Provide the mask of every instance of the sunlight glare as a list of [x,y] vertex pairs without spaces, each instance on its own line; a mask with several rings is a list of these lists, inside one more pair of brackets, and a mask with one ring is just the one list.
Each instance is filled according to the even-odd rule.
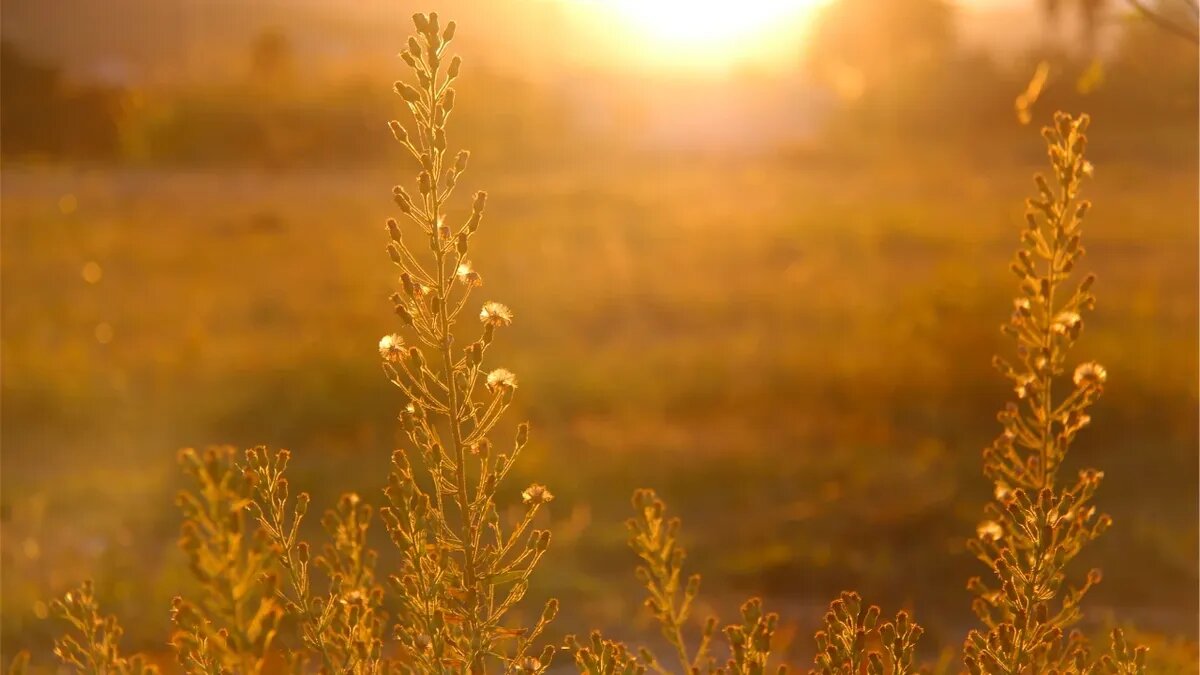
[[628,46],[631,38],[637,41],[636,48],[646,56],[662,61],[691,62],[695,65],[724,62],[750,55],[760,55],[788,42],[787,36],[796,37],[798,29],[825,0],[580,0],[585,3],[612,13],[618,21],[618,26],[629,31],[623,36],[614,38]]

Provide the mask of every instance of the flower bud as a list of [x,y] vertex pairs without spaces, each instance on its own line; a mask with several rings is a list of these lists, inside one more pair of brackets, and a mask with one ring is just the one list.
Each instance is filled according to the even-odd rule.
[[399,186],[395,186],[393,189],[394,200],[403,213],[408,214],[412,212],[412,203],[411,199],[404,189]]
[[409,139],[406,131],[399,121],[395,120],[391,120],[388,124],[389,128],[396,140],[402,143],[407,143]]
[[401,96],[403,100],[411,104],[414,104],[420,101],[420,94],[416,89],[404,82],[398,81],[394,83],[394,88],[397,94]]

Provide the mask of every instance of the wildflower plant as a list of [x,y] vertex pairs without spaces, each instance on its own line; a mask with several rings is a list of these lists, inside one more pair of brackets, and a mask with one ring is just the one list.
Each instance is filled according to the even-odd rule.
[[[727,646],[728,659],[720,666],[711,646],[720,620],[714,616],[706,619],[694,649],[690,647],[685,632],[692,607],[699,593],[702,578],[696,573],[685,578],[683,566],[687,553],[679,541],[680,519],[666,517],[666,506],[652,490],[640,489],[635,492],[632,500],[635,516],[627,521],[630,547],[640,560],[635,577],[648,590],[645,605],[655,617],[663,636],[674,650],[680,673],[708,673],[716,675],[761,675],[766,672],[771,655],[772,641],[780,618],[774,613],[764,614],[761,599],[752,598],[741,606],[742,622],[727,625],[722,632]],[[577,648],[572,637],[568,637],[565,649],[574,652],[581,673],[618,672],[635,673],[649,669],[659,673],[677,672],[659,661],[649,649],[642,647],[635,656],[623,643],[605,640],[597,633],[593,633],[591,648]],[[783,673],[787,668],[780,666],[778,672]]]
[[[120,641],[123,631],[115,615],[102,615],[91,582],[85,582],[51,603],[51,612],[70,626],[71,631],[55,641],[54,653],[64,665],[81,673],[123,675],[155,675],[159,672],[143,655],[123,656],[120,647]],[[23,668],[25,659],[20,657],[22,661],[12,664],[16,668]]]
[[[900,611],[893,622],[880,622],[881,611],[878,605],[863,609],[861,597],[855,592],[843,592],[838,599],[834,600],[824,618],[824,628],[816,633],[817,653],[814,659],[815,668],[809,671],[813,675],[856,675],[865,671],[869,675],[910,675],[917,672],[914,662],[914,649],[924,630],[911,620],[907,612]],[[869,649],[871,642],[881,644],[882,651]]]
[[250,527],[246,510],[253,500],[251,482],[238,467],[233,447],[218,447],[200,453],[188,448],[179,454],[180,468],[196,482],[194,491],[182,491],[176,500],[184,518],[179,545],[187,556],[190,569],[203,591],[197,602],[175,597],[171,615],[177,631],[171,640],[181,665],[190,672],[236,672],[252,674],[262,673],[284,612],[276,597],[276,555],[264,530]]
[[[448,58],[447,49],[455,33],[454,21],[441,28],[437,14],[413,16],[417,32],[401,55],[414,80],[394,84],[410,113],[411,124],[389,123],[395,138],[419,165],[414,194],[398,184],[392,192],[407,227],[389,219],[389,256],[398,269],[401,289],[390,297],[407,335],[392,334],[379,342],[384,371],[405,398],[400,420],[410,446],[395,453],[382,519],[401,555],[401,571],[390,578],[402,601],[403,615],[395,634],[406,657],[423,672],[484,672],[490,661],[539,673],[547,667],[554,650],[546,649],[538,659],[531,654],[538,636],[557,612],[557,602],[551,599],[532,628],[505,626],[506,615],[527,592],[530,576],[549,546],[550,532],[532,528],[538,511],[554,497],[545,486],[531,485],[518,495],[503,485],[530,436],[528,424],[519,424],[508,451],[500,450],[489,438],[511,404],[519,382],[509,369],[485,367],[484,357],[498,330],[513,323],[513,313],[503,304],[487,300],[477,312],[478,337],[462,345],[460,319],[471,317],[470,300],[484,281],[468,257],[485,211],[486,192],[475,192],[467,221],[452,225],[445,212],[470,159],[465,149],[450,156],[446,130],[455,102],[454,83],[462,67],[459,56]],[[524,508],[520,521],[509,525],[500,516],[496,500],[519,498]]]
[[[545,485],[512,486],[507,480],[530,437],[527,423],[496,441],[519,384],[517,375],[484,359],[498,332],[514,322],[513,310],[496,301],[475,302],[484,279],[471,260],[486,204],[486,192],[475,192],[464,222],[452,222],[447,214],[470,157],[465,149],[451,154],[447,134],[462,60],[448,54],[456,24],[441,25],[437,14],[417,14],[403,59],[412,76],[394,85],[411,119],[389,123],[393,136],[416,163],[415,186],[392,188],[401,217],[386,221],[388,255],[398,271],[398,289],[390,298],[400,326],[377,343],[383,371],[401,393],[398,420],[407,444],[393,453],[379,519],[397,552],[394,565],[382,569],[368,537],[377,512],[355,493],[344,494],[320,520],[329,540],[317,554],[302,536],[311,498],[304,491],[293,495],[286,475],[291,453],[257,446],[240,457],[230,448],[182,451],[179,462],[193,483],[177,499],[184,518],[180,540],[199,593],[174,599],[172,646],[185,673],[265,673],[286,656],[291,672],[347,673],[545,673],[559,648],[537,644],[559,611],[558,601],[549,599],[531,625],[515,625],[511,610],[521,602],[550,543],[550,532],[535,527],[542,508],[555,498]],[[996,361],[1016,393],[999,417],[1004,431],[983,456],[984,473],[994,484],[995,498],[969,547],[995,577],[969,581],[983,629],[971,632],[963,650],[968,672],[993,675],[1092,674],[1132,675],[1146,672],[1146,649],[1128,645],[1121,631],[1113,631],[1109,654],[1093,660],[1082,637],[1066,633],[1081,617],[1080,600],[1100,578],[1096,570],[1070,586],[1067,565],[1112,522],[1091,504],[1103,474],[1087,469],[1069,481],[1061,477],[1065,456],[1107,381],[1106,370],[1096,362],[1070,367],[1066,355],[1082,333],[1084,313],[1093,307],[1092,276],[1073,282],[1088,204],[1078,194],[1092,167],[1085,158],[1087,118],[1059,114],[1046,134],[1054,179],[1040,178],[1014,266],[1021,287],[1007,331],[1017,342],[1017,362]],[[568,636],[560,648],[584,674],[696,673],[754,675],[783,670],[774,640],[780,620],[755,597],[742,604],[739,619],[719,630],[719,618],[693,621],[702,578],[685,572],[679,524],[652,490],[638,490],[627,526],[646,603],[673,655],[665,661],[594,632],[585,643]],[[916,645],[923,631],[904,610],[889,620],[851,591],[832,601],[816,640],[813,675],[909,675],[916,672]],[[143,657],[122,655],[118,620],[103,615],[87,582],[51,606],[72,630],[54,645],[65,666],[87,674],[146,675],[157,671]],[[13,661],[13,672],[25,669],[27,657]]]
[[[994,484],[995,501],[989,504],[969,549],[994,572],[993,582],[972,578],[967,585],[977,595],[972,605],[985,630],[971,632],[964,647],[964,662],[971,673],[1092,673],[1085,641],[1080,635],[1066,633],[1081,617],[1080,600],[1100,579],[1100,570],[1091,570],[1074,586],[1068,582],[1068,565],[1084,545],[1102,534],[1112,522],[1091,503],[1104,474],[1091,468],[1066,481],[1060,475],[1067,452],[1079,432],[1091,422],[1087,410],[1102,394],[1108,374],[1101,365],[1088,361],[1071,369],[1066,357],[1083,330],[1083,313],[1094,307],[1093,275],[1073,282],[1073,273],[1085,250],[1081,245],[1083,220],[1091,205],[1080,198],[1081,184],[1093,171],[1085,157],[1088,116],[1073,117],[1059,112],[1052,127],[1043,130],[1054,178],[1035,177],[1039,195],[1029,200],[1021,247],[1011,268],[1021,282],[1010,320],[1003,328],[1017,343],[1015,364],[998,357],[996,367],[1012,382],[1016,398],[998,414],[1003,432],[983,454],[984,473]],[[1066,393],[1055,387],[1069,377]]]

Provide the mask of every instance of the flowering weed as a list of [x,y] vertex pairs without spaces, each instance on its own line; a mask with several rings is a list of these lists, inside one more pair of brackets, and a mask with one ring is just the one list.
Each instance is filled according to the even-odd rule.
[[[568,636],[561,646],[542,644],[544,631],[560,611],[556,599],[546,602],[531,625],[516,625],[512,611],[529,591],[537,565],[549,549],[550,532],[535,527],[540,510],[555,498],[546,485],[512,486],[508,478],[530,436],[529,424],[518,424],[511,438],[493,439],[518,390],[518,376],[486,359],[498,332],[514,323],[514,312],[497,301],[476,302],[485,279],[471,261],[487,202],[486,192],[474,193],[465,222],[452,222],[447,211],[471,157],[466,150],[451,153],[448,132],[462,60],[447,53],[457,26],[419,13],[402,59],[412,76],[394,86],[410,115],[408,123],[390,122],[392,135],[420,166],[412,187],[397,185],[391,193],[401,217],[387,220],[387,253],[397,269],[398,287],[390,299],[400,327],[377,342],[384,373],[400,394],[398,420],[408,442],[392,456],[383,507],[377,512],[356,494],[345,494],[320,520],[330,540],[318,553],[300,535],[311,501],[304,491],[293,495],[286,476],[289,451],[254,448],[239,456],[230,447],[180,453],[180,463],[194,485],[178,497],[184,519],[180,544],[201,592],[174,600],[172,645],[184,671],[199,673],[263,673],[285,660],[293,672],[355,673],[545,673],[560,652],[583,673],[711,673],[757,675],[782,666],[772,649],[780,618],[755,597],[742,604],[739,618],[723,626],[716,616],[693,622],[701,576],[685,572],[679,522],[651,490],[636,491],[627,531],[648,607],[672,653],[664,658],[594,633],[584,642]],[[1054,179],[1039,178],[1014,268],[1021,288],[1005,331],[1017,341],[1016,362],[997,359],[997,367],[1012,382],[1015,398],[1000,414],[1003,432],[982,458],[996,495],[969,546],[993,576],[968,582],[982,629],[970,632],[962,658],[971,674],[1145,673],[1146,652],[1113,633],[1110,653],[1095,660],[1081,635],[1067,632],[1081,617],[1080,600],[1101,575],[1092,570],[1071,586],[1068,566],[1083,547],[1111,524],[1091,503],[1103,473],[1086,469],[1069,481],[1060,475],[1067,450],[1090,420],[1087,412],[1103,391],[1108,373],[1097,363],[1067,364],[1093,302],[1091,276],[1074,283],[1088,203],[1079,198],[1081,183],[1093,171],[1085,156],[1087,119],[1059,114],[1046,134]],[[905,610],[889,618],[847,591],[831,603],[818,633],[812,674],[905,675],[917,672],[917,644],[923,630]],[[153,673],[145,658],[122,656],[118,621],[102,615],[86,583],[53,605],[73,630],[54,647],[64,665],[85,673]],[[381,570],[367,533],[377,519],[398,551],[396,564]]]

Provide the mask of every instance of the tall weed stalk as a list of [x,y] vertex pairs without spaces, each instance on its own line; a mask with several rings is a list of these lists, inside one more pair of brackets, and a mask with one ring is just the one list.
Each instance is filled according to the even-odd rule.
[[[550,532],[537,528],[538,514],[554,495],[540,483],[517,490],[507,480],[530,436],[524,422],[509,435],[498,433],[519,385],[512,371],[488,364],[486,354],[499,333],[515,319],[507,305],[475,301],[484,280],[471,261],[487,202],[486,192],[474,193],[465,222],[451,222],[447,211],[470,159],[466,150],[451,153],[448,133],[462,61],[447,53],[457,26],[419,13],[402,59],[411,77],[394,85],[410,120],[390,122],[390,131],[418,168],[412,185],[392,188],[399,218],[387,220],[387,252],[398,273],[398,288],[390,300],[400,328],[378,342],[383,370],[400,394],[398,420],[408,444],[393,454],[380,519],[398,554],[395,567],[381,571],[367,536],[376,512],[356,494],[344,494],[321,521],[330,541],[316,554],[302,536],[311,498],[303,491],[293,497],[286,476],[290,453],[257,447],[239,457],[229,447],[180,453],[180,463],[194,483],[178,497],[184,518],[180,541],[200,593],[174,600],[172,646],[185,673],[268,673],[273,659],[299,673],[544,673],[561,650],[582,673],[711,673],[753,675],[785,670],[774,651],[779,618],[754,597],[742,605],[739,618],[723,626],[717,617],[693,620],[702,578],[686,572],[679,522],[651,490],[636,491],[628,531],[647,605],[671,653],[662,661],[647,647],[634,649],[595,632],[584,642],[568,636],[560,647],[537,644],[558,611],[557,600],[547,602],[531,626],[510,621],[550,543]],[[969,547],[992,572],[992,581],[970,580],[982,629],[970,632],[962,656],[969,673],[996,675],[1145,673],[1147,652],[1114,631],[1110,652],[1094,660],[1084,638],[1068,630],[1081,619],[1081,599],[1101,576],[1094,569],[1072,586],[1068,566],[1084,546],[1112,523],[1091,503],[1103,473],[1088,468],[1067,480],[1063,462],[1106,383],[1106,370],[1092,361],[1070,367],[1067,358],[1094,303],[1091,275],[1076,283],[1073,276],[1083,253],[1082,224],[1089,207],[1079,190],[1093,169],[1085,158],[1087,118],[1059,114],[1045,134],[1053,178],[1039,178],[1013,269],[1021,285],[1006,332],[1016,341],[1016,361],[996,360],[1016,395],[999,415],[1003,433],[983,454],[984,473],[994,484],[995,498]],[[905,610],[888,619],[854,592],[844,592],[828,606],[810,673],[822,675],[907,675],[917,672],[916,648],[923,631]],[[119,623],[101,613],[90,584],[83,585],[52,605],[72,630],[55,644],[61,663],[79,672],[130,675],[156,672],[145,658],[121,653]],[[519,502],[517,518],[501,516]],[[14,673],[29,662],[18,657]]]

